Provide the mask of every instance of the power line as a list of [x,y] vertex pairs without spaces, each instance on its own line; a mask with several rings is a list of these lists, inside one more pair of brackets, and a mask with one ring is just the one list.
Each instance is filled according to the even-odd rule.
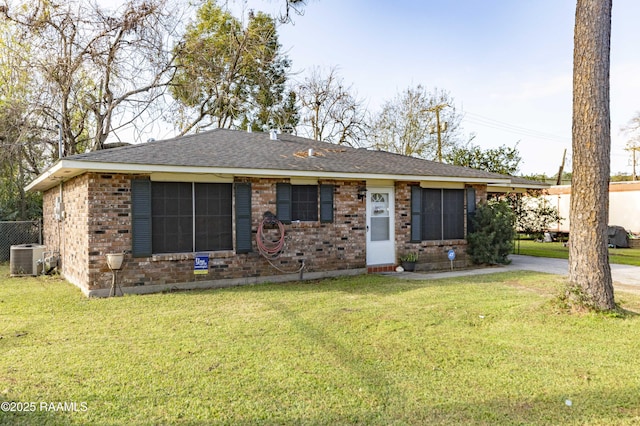
[[542,139],[561,142],[570,142],[570,138],[565,137],[555,134],[543,132],[515,125],[470,112],[465,112],[464,117],[467,121],[487,127],[511,133]]

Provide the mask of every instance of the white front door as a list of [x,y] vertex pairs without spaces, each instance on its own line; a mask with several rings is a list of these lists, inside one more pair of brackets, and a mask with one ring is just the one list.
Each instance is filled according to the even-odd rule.
[[395,254],[395,231],[394,219],[395,215],[394,198],[394,187],[367,187],[367,238],[366,255],[367,265],[387,265],[396,263]]

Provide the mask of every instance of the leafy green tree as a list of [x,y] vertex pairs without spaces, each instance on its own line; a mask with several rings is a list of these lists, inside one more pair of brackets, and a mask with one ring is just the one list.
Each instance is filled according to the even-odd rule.
[[391,100],[385,102],[381,110],[374,118],[370,134],[373,147],[386,151],[433,160],[441,160],[453,148],[459,144],[459,129],[461,117],[456,111],[454,100],[447,91],[435,89],[429,93],[421,84],[415,87],[410,87]]
[[466,146],[454,146],[451,150],[445,157],[445,162],[455,165],[464,166],[476,169],[503,174],[514,175],[518,172],[521,157],[517,148],[517,143],[512,147],[504,145],[497,148],[492,148],[484,150],[480,147],[471,143]]
[[196,20],[188,26],[182,40],[175,49],[177,71],[171,87],[171,94],[179,102],[180,114],[179,125],[182,134],[210,127],[219,128],[230,128],[250,123],[252,127],[263,131],[265,127],[275,127],[281,119],[279,115],[283,108],[285,85],[290,62],[282,53],[277,33],[275,19],[261,12],[250,13],[246,27],[229,12],[218,5],[215,0],[207,0],[197,11]]
[[559,214],[558,209],[550,204],[548,200],[542,196],[541,192],[532,192],[523,197],[519,194],[514,194],[507,199],[515,215],[515,231],[534,236],[534,238],[542,238],[544,233],[547,232],[552,224],[560,223],[563,219]]
[[286,97],[279,114],[278,115],[278,127],[288,133],[293,133],[300,122],[300,113],[297,101],[297,95],[292,89]]
[[[0,220],[26,220],[39,217],[41,212],[41,199],[39,194],[26,194],[24,188],[34,175],[40,172],[44,165],[42,147],[38,141],[39,132],[34,131],[35,118],[31,112],[28,103],[32,81],[32,75],[27,64],[21,56],[6,54],[20,44],[15,35],[16,27],[13,23],[0,20],[0,51],[4,52],[0,57],[0,150],[2,154],[0,158]],[[20,45],[25,52],[29,50],[29,45]]]
[[510,263],[508,256],[512,251],[513,247],[515,215],[509,204],[505,201],[490,200],[486,203],[481,205],[477,208],[473,220],[473,231],[467,236],[468,244],[467,253],[475,264],[506,264]]

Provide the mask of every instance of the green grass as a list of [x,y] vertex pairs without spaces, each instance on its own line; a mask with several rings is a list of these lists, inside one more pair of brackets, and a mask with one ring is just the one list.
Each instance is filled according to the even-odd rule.
[[[569,253],[569,249],[559,242],[545,243],[536,242],[531,240],[521,240],[515,242],[515,253],[525,255],[544,257],[568,259]],[[609,248],[610,263],[640,266],[640,248]]]
[[[637,344],[640,339],[640,317],[630,314],[619,317],[594,314],[572,314],[562,310],[553,297],[563,283],[558,276],[523,272],[427,281],[404,281],[388,276],[365,276],[301,283],[263,285],[217,290],[87,300],[74,286],[56,278],[7,278],[7,266],[0,266],[0,402],[77,402],[78,412],[40,411],[19,414],[0,412],[0,424],[136,424],[357,424],[537,424],[602,425],[639,423],[640,419],[640,386]],[[640,297],[618,292],[619,302],[633,311],[640,309]]]

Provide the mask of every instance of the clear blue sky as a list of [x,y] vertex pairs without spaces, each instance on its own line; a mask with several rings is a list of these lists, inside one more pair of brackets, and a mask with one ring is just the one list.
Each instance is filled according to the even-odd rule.
[[[380,105],[408,87],[421,84],[428,89],[438,88],[447,90],[455,100],[458,111],[464,113],[463,130],[466,134],[476,133],[475,143],[485,148],[518,144],[523,159],[520,172],[526,174],[537,173],[556,174],[561,161],[564,148],[568,150],[568,170],[571,165],[572,69],[575,0],[309,0],[303,16],[294,16],[294,23],[279,27],[280,40],[300,78],[313,67],[337,67],[346,84],[350,83],[374,114]],[[640,109],[640,0],[613,0],[611,71],[611,97],[612,173],[631,172],[630,156],[624,149],[628,136],[620,131]],[[283,8],[284,0],[227,0],[238,16],[249,8],[276,14]],[[125,0],[99,0],[104,4],[122,4]],[[171,135],[152,135],[157,138]]]
[[[518,143],[522,158],[521,173],[557,173],[565,147],[571,160],[572,59],[575,0],[451,0],[447,1],[371,0],[309,0],[303,16],[294,16],[294,23],[280,27],[280,40],[292,61],[294,70],[303,72],[315,66],[326,67],[337,66],[346,83],[351,84],[373,112],[385,101],[410,86],[421,84],[430,89],[436,87],[448,90],[456,101],[457,108],[465,114],[463,125],[465,134],[476,133],[475,143],[485,148]],[[640,4],[637,0],[613,0],[611,72],[612,172],[631,172],[630,157],[624,149],[627,137],[619,131],[640,108]],[[280,0],[249,0],[248,7],[276,13],[284,2]]]

